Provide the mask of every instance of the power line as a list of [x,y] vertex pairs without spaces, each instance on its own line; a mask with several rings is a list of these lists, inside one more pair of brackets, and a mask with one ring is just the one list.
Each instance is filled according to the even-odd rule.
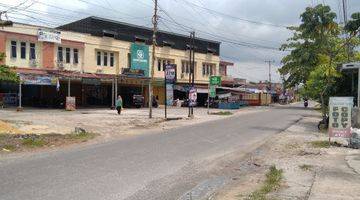
[[269,23],[258,21],[246,19],[230,15],[229,14],[214,10],[199,5],[194,3],[187,0],[180,0],[188,4],[190,4],[194,6],[202,9],[207,11],[208,12],[216,14],[222,16],[232,19],[246,22],[258,25],[263,25],[275,27],[282,28],[287,28],[287,26],[283,25],[281,25]]

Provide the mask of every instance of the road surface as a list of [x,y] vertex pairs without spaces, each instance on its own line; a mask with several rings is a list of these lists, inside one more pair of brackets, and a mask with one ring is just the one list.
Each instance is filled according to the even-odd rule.
[[212,171],[216,170],[217,161],[224,160],[230,155],[240,155],[253,149],[261,143],[264,139],[285,129],[308,112],[299,108],[263,108],[258,112],[235,116],[226,119],[189,126],[150,134],[146,134],[107,143],[38,154],[8,161],[7,159],[0,159],[0,200],[65,200],[121,200],[154,199],[177,200],[198,184],[214,176]]

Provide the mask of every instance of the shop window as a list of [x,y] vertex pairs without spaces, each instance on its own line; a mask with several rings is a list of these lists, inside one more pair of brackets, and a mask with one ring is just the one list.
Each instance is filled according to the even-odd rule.
[[97,52],[97,65],[100,66],[101,66],[101,52]]
[[70,63],[70,50],[71,52],[70,48],[66,48],[66,61],[65,59],[66,63]]
[[11,58],[16,58],[17,56],[17,42],[15,41],[11,41]]
[[63,62],[63,48],[62,47],[58,47],[58,51],[57,58],[58,62]]
[[78,60],[79,58],[78,49],[73,49],[73,62],[74,64],[78,64],[79,61]]
[[191,68],[190,63],[189,61],[182,61],[182,69],[181,67],[182,71],[182,74],[189,74],[190,72],[190,66]]
[[35,60],[36,58],[35,43],[30,43],[30,60]]
[[107,66],[108,64],[108,53],[106,52],[103,53],[104,55],[103,59],[104,58],[103,62],[104,66]]
[[173,62],[173,61],[166,59],[157,59],[158,63],[157,62],[157,67],[158,71],[163,71],[165,70],[165,66],[168,64],[172,64]]
[[21,42],[21,44],[20,55],[21,59],[26,59],[26,42]]
[[215,65],[213,64],[209,64],[203,63],[202,70],[203,77],[204,76],[215,75]]
[[110,66],[113,67],[114,65],[114,53],[110,53]]

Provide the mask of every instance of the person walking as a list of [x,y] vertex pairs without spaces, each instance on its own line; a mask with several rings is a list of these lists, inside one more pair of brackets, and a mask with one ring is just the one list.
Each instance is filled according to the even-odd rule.
[[121,110],[123,105],[123,101],[121,96],[119,95],[116,101],[116,109],[119,115],[121,114]]

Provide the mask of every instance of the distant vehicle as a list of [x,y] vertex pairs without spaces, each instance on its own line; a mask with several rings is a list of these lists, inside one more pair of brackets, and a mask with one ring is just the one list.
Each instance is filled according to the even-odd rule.
[[307,108],[308,106],[308,100],[304,100],[304,107]]
[[132,106],[137,108],[141,108],[144,104],[144,97],[141,95],[133,95],[132,102]]

